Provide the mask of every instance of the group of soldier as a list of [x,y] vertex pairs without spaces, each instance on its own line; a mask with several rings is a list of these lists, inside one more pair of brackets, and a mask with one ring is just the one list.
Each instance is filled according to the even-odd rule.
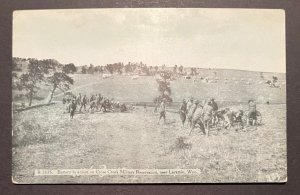
[[[189,135],[198,124],[200,128],[208,137],[210,127],[219,123],[226,129],[230,129],[235,122],[239,127],[244,128],[243,122],[242,118],[244,114],[243,110],[237,109],[233,109],[227,108],[219,109],[217,103],[213,98],[201,101],[201,104],[199,100],[193,100],[193,98],[186,100],[184,99],[179,109],[179,113],[183,128],[186,121],[190,129]],[[251,125],[255,125],[256,119],[256,104],[253,100],[249,100],[248,105],[249,107],[247,117],[247,126]],[[165,112],[159,117],[165,119]],[[164,103],[161,104],[164,105]]]
[[[200,128],[207,137],[211,126],[215,125],[221,122],[223,127],[226,129],[230,129],[234,123],[236,123],[243,128],[242,118],[244,114],[243,110],[235,110],[227,108],[219,109],[216,101],[212,98],[201,101],[190,98],[187,100],[183,100],[180,106],[179,110],[179,114],[183,128],[186,122],[190,130],[189,135],[198,124]],[[79,107],[79,112],[85,111],[89,112],[100,111],[106,112],[119,110],[121,112],[127,111],[127,106],[123,103],[117,102],[112,98],[110,99],[105,97],[100,94],[93,94],[89,96],[79,93],[77,96],[70,94],[63,98],[63,104],[66,104],[68,113],[70,113],[70,119],[72,120],[75,114],[77,107]],[[249,100],[248,104],[249,110],[247,117],[247,125],[250,125],[250,118],[252,123],[251,125],[255,125],[256,117],[256,105],[253,100]],[[163,98],[160,103],[158,108],[160,113],[158,123],[159,123],[162,118],[166,124],[166,100],[167,99]]]
[[70,113],[70,119],[73,119],[77,107],[79,107],[79,112],[86,111],[84,112],[89,112],[100,111],[107,112],[119,110],[120,112],[124,112],[128,110],[127,109],[126,104],[115,101],[114,98],[109,99],[109,98],[103,96],[99,93],[100,94],[92,94],[88,97],[87,95],[79,93],[77,96],[72,94],[66,95],[63,99],[63,104],[65,104],[67,109],[67,112]]

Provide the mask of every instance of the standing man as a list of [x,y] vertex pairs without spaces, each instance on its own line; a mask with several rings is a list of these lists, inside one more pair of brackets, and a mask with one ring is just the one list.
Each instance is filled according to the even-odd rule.
[[71,103],[71,99],[69,95],[67,95],[66,98],[67,112],[70,113]]
[[194,113],[198,106],[199,102],[199,100],[195,100],[197,101],[193,101],[194,103],[190,106],[191,107],[187,109],[187,117],[188,123],[191,128],[192,124],[192,121]]
[[212,116],[213,114],[212,120],[212,124],[216,124],[218,121],[217,115],[216,115],[218,110],[218,106],[214,99],[212,98],[210,101],[213,109]]
[[212,118],[213,108],[212,103],[210,99],[205,105],[203,108],[203,123],[205,130],[206,136],[210,135],[209,134],[210,124],[212,120]]
[[164,125],[166,122],[166,113],[165,100],[167,99],[163,98],[160,104],[159,110],[160,112],[160,116],[158,121],[158,125],[162,117],[164,120]]
[[211,102],[211,104],[213,108],[214,111],[218,111],[218,106],[214,99],[212,97]]
[[76,98],[73,98],[73,99],[70,106],[70,120],[73,120],[73,116],[74,117],[77,104],[76,102]]
[[76,103],[79,105],[80,105],[81,99],[81,94],[80,92],[76,99]]
[[247,126],[249,126],[250,124],[250,118],[252,120],[252,124],[251,125],[256,126],[254,125],[256,125],[257,116],[256,115],[256,102],[255,104],[254,100],[250,100],[248,101],[249,111],[247,119]]
[[96,108],[97,106],[97,110],[99,110],[99,107],[101,111],[101,102],[103,98],[102,97],[100,93],[99,93],[96,100],[97,104]]
[[84,107],[85,112],[86,110],[87,98],[85,94],[82,98],[81,102],[81,106],[79,111],[81,112],[82,107]]
[[193,97],[192,97],[188,100],[187,105],[187,111],[188,113],[190,109],[193,104]]
[[187,104],[185,99],[183,99],[183,101],[181,105],[179,110],[180,118],[182,122],[182,127],[184,127],[184,124],[186,120],[187,108]]

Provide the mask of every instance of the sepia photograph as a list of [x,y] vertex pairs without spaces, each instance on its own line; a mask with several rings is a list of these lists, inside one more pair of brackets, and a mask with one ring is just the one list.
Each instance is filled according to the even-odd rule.
[[96,9],[18,10],[13,12],[12,62],[12,183],[17,184],[154,183],[287,183],[286,61],[285,11],[280,9],[181,8],[102,8]]

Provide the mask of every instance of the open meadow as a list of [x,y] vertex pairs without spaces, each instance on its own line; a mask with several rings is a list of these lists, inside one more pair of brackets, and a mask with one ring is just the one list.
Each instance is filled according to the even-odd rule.
[[[271,103],[286,103],[286,78],[285,74],[279,73],[264,73],[264,78],[261,78],[259,72],[244,71],[236,70],[213,70],[203,69],[200,75],[192,77],[192,79],[184,79],[183,77],[179,77],[172,81],[171,82],[171,88],[172,92],[171,96],[174,102],[181,102],[183,98],[193,97],[197,99],[215,98],[220,103],[225,102],[224,107],[229,104],[245,103],[250,99],[254,99],[260,103],[265,103],[268,101]],[[115,75],[110,78],[103,79],[101,74],[75,74],[70,76],[74,79],[74,84],[70,91],[75,94],[81,93],[87,95],[99,93],[106,97],[113,98],[117,101],[124,102],[131,102],[135,103],[140,102],[146,102],[151,103],[155,97],[159,96],[158,85],[154,76],[140,76],[136,79],[132,76],[127,76]],[[41,86],[41,90],[37,94],[32,104],[36,104],[45,103],[50,92],[51,88],[47,86]],[[267,80],[271,80],[274,75],[278,77],[280,86],[279,88],[272,88],[265,84],[264,84]],[[57,90],[54,95],[54,101],[61,101],[64,95],[63,91]],[[209,82],[204,82],[200,78],[209,78]],[[13,91],[13,94],[17,94],[19,91]],[[27,99],[22,100],[26,103]],[[21,100],[17,100],[14,102],[18,102]]]
[[[145,107],[137,106],[127,112],[122,113],[84,112],[75,112],[74,120],[70,120],[62,103],[63,93],[58,91],[54,97],[56,103],[13,113],[13,180],[18,183],[118,183],[201,182],[251,182],[286,181],[286,110],[285,83],[278,88],[272,88],[262,83],[259,79],[259,74],[254,72],[246,72],[240,77],[240,72],[228,71],[218,72],[218,79],[216,83],[203,83],[199,78],[187,80],[181,77],[171,82],[172,96],[175,104],[167,106],[167,124],[157,124],[159,114],[153,112],[154,108],[150,106]],[[256,127],[251,127],[241,130],[213,129],[207,138],[197,127],[189,137],[189,127],[181,127],[181,121],[177,112],[179,108],[176,103],[191,96],[200,100],[210,97],[214,97],[221,107],[227,107],[247,110],[246,102],[251,98],[258,102],[257,108],[263,116],[262,124]],[[75,94],[81,93],[88,95],[98,93],[122,102],[151,102],[158,95],[157,84],[154,77],[140,77],[134,80],[129,76],[117,76],[105,79],[98,75],[90,75],[74,74],[75,83],[71,90]],[[34,169],[77,169],[100,168],[103,164],[108,168],[158,169],[169,168],[196,168],[201,170],[201,174],[197,176],[108,176],[103,177],[95,176],[34,176]],[[46,87],[40,94],[41,97],[46,97],[49,92]],[[285,80],[285,76],[280,75],[281,82]]]
[[[76,114],[74,121],[69,121],[69,115],[65,114],[60,104],[56,104],[22,112],[14,115],[13,128],[13,177],[15,182],[22,183],[93,183],[161,182],[253,182],[286,181],[286,146],[285,105],[257,105],[263,116],[263,125],[238,131],[232,130],[212,130],[208,139],[197,127],[189,137],[189,131],[187,127],[182,128],[178,114],[167,111],[167,124],[157,124],[158,115],[153,113],[153,108],[136,107],[136,109],[127,113],[90,113]],[[62,169],[99,168],[103,165],[110,168],[199,168],[202,174],[198,176],[135,176],[107,176],[103,177],[93,176],[81,176],[77,177],[67,176],[33,176],[33,169]],[[178,143],[180,138],[184,139],[183,144]]]

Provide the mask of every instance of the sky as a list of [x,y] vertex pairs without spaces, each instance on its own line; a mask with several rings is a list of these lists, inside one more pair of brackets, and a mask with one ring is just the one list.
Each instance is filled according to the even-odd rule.
[[117,8],[113,9],[86,9],[52,10],[36,10],[14,11],[13,16],[13,57],[38,58],[38,59],[53,58],[62,63],[73,63],[77,65],[104,65],[117,62],[143,62],[152,66],[165,64],[167,66],[182,65],[186,67],[215,68],[235,69],[270,72],[286,72],[285,41],[285,14],[283,10],[267,9],[210,9],[188,8]]

